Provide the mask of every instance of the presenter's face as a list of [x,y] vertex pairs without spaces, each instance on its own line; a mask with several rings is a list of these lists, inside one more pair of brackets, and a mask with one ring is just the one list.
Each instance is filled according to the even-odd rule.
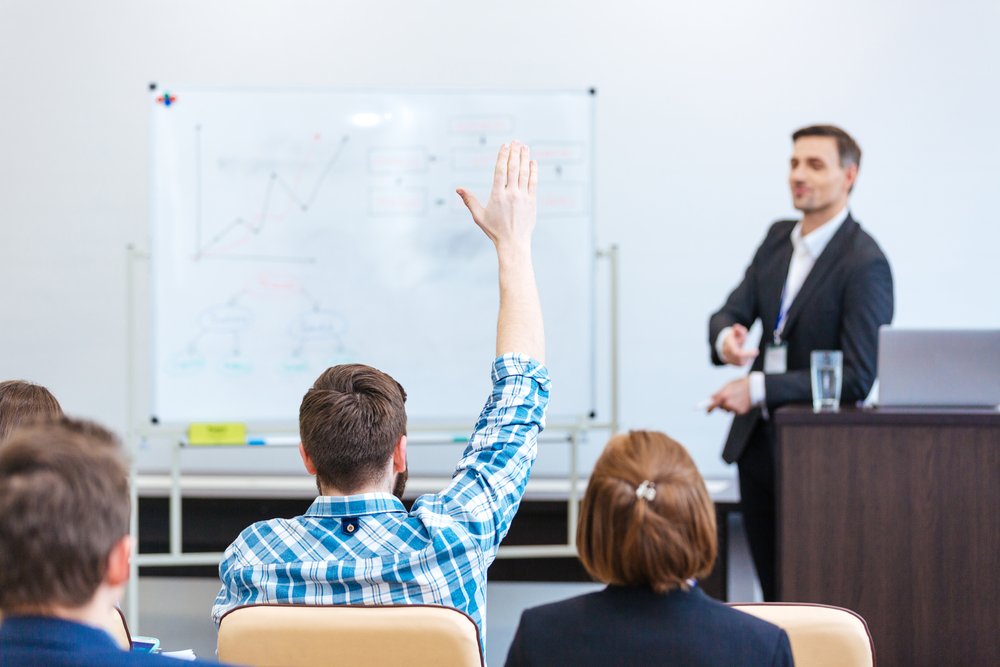
[[798,138],[794,143],[790,166],[789,181],[794,207],[802,212],[807,213],[831,209],[831,214],[845,206],[850,186],[853,181],[854,168],[846,169],[841,166],[836,141],[833,137],[810,136]]

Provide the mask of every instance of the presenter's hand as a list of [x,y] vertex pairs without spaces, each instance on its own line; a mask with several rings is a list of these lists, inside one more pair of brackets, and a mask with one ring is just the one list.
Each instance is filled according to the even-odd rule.
[[728,383],[712,396],[706,412],[711,412],[717,408],[739,415],[746,414],[752,407],[748,377],[744,377],[732,381]]
[[502,146],[498,154],[491,192],[487,203],[484,208],[472,193],[462,187],[457,190],[476,223],[494,243],[499,252],[508,248],[529,249],[536,218],[537,163],[531,160],[529,148],[517,140],[508,145]]
[[747,328],[740,324],[734,324],[723,342],[722,356],[724,361],[729,364],[739,366],[743,366],[752,361],[759,355],[757,349],[743,349],[747,341],[748,332]]

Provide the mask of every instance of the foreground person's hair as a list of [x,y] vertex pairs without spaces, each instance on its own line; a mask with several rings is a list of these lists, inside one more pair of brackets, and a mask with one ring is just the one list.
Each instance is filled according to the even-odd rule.
[[20,427],[0,445],[0,611],[22,613],[43,612],[54,606],[77,608],[89,602],[104,579],[110,554],[117,543],[128,533],[130,506],[127,463],[120,443],[113,434],[95,423],[62,418],[53,421]]
[[61,406],[49,390],[42,386],[21,380],[0,381],[0,441],[7,437],[14,428],[20,424],[37,418],[62,416]]

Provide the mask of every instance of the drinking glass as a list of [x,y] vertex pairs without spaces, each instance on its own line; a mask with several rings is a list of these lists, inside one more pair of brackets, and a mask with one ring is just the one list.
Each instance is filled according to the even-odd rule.
[[838,350],[817,350],[811,352],[811,377],[813,408],[815,412],[835,412],[839,410],[842,382],[843,353]]

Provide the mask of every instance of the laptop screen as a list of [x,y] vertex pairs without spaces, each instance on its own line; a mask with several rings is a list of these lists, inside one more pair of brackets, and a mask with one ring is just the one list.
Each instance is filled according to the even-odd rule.
[[899,329],[887,326],[880,328],[878,361],[879,391],[878,405],[882,407],[997,407],[1000,403],[1000,330]]

